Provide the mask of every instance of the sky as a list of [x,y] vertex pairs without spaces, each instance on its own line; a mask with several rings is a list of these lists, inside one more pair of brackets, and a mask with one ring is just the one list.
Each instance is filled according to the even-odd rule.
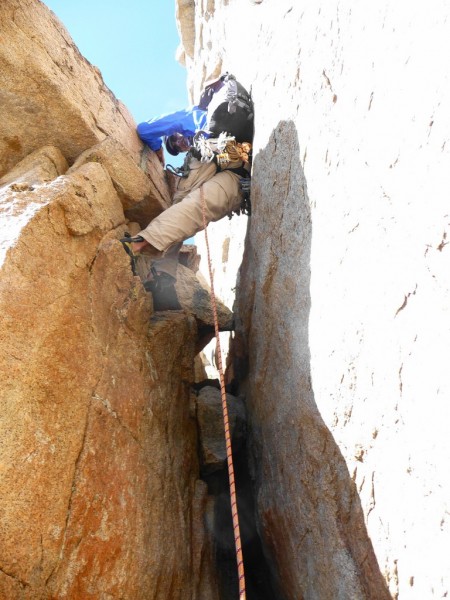
[[100,69],[105,83],[120,100],[127,106],[137,123],[185,107],[189,105],[186,83],[186,70],[174,60],[179,40],[175,17],[175,0],[78,0],[74,2],[67,0],[42,0],[64,24],[83,56]]

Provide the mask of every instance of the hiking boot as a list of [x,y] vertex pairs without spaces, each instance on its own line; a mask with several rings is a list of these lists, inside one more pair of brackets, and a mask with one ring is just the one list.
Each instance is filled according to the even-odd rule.
[[153,268],[152,268],[147,279],[143,284],[146,291],[151,292],[153,299],[154,311],[179,310],[182,308],[179,303],[175,287],[176,278],[164,272],[158,272]]

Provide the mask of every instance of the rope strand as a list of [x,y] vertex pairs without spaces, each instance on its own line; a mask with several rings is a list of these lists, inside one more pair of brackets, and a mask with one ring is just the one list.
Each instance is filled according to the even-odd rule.
[[214,290],[213,276],[207,231],[206,206],[202,185],[200,192],[202,207],[202,212],[207,254],[211,291],[211,300],[213,312],[215,334],[216,338],[218,366],[220,382],[222,407],[224,424],[230,492],[231,507],[234,535],[238,576],[239,586],[239,600],[246,600],[245,581],[243,558],[241,544],[239,521],[238,515],[234,471],[229,424],[228,412],[222,362],[222,355],[220,341],[216,300]]

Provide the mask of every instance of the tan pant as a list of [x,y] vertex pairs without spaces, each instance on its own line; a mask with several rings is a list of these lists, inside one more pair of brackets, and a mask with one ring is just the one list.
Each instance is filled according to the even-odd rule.
[[[191,162],[191,171],[187,178],[179,180],[177,190],[174,196],[174,204],[154,219],[139,234],[153,246],[159,250],[165,252],[164,256],[154,262],[155,270],[164,271],[175,276],[177,256],[182,242],[204,228],[200,187],[203,187],[203,192],[205,203],[206,222],[217,221],[239,207],[242,200],[242,194],[239,182],[241,176],[226,169],[216,174],[216,166],[211,163],[202,163],[194,158]],[[238,167],[243,163],[239,161],[229,166]]]

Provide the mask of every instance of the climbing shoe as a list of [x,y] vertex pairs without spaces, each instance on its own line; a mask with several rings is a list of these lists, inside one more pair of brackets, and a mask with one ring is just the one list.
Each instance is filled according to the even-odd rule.
[[152,294],[154,309],[155,311],[178,310],[182,308],[179,302],[175,288],[176,279],[167,273],[163,272],[157,272],[152,266],[152,268],[146,280],[143,285],[146,290]]

